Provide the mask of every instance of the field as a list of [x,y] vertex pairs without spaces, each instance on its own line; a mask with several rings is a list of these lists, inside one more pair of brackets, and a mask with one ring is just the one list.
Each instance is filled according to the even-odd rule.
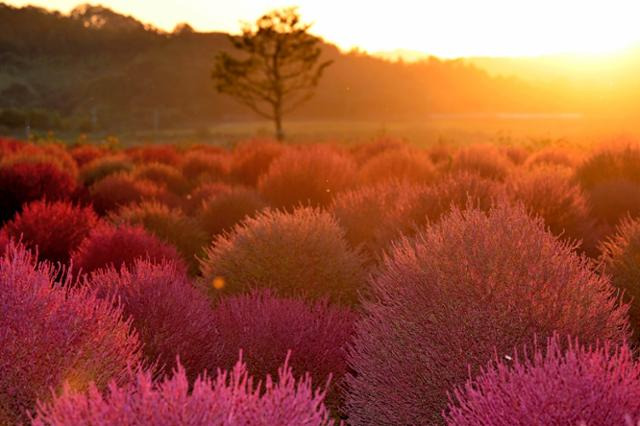
[[0,424],[33,423],[39,425],[106,424],[195,424],[454,424],[566,424],[583,419],[589,424],[632,424],[640,413],[640,366],[634,356],[640,322],[640,146],[629,137],[601,134],[582,117],[455,117],[433,117],[425,123],[375,123],[297,122],[288,127],[291,140],[282,144],[260,135],[266,123],[213,127],[200,144],[177,132],[156,136],[156,143],[0,139]]

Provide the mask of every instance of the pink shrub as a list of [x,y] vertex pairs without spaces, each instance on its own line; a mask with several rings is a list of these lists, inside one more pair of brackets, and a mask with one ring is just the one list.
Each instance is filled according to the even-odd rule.
[[192,150],[183,155],[181,163],[181,170],[184,177],[193,184],[200,182],[211,182],[227,180],[230,172],[230,167],[228,155],[223,154],[218,154],[197,150]]
[[180,268],[185,268],[183,261],[174,247],[162,241],[156,237],[146,232],[142,227],[134,226],[119,226],[101,225],[91,231],[71,257],[75,269],[85,273],[89,273],[101,268],[112,266],[118,268],[123,265],[128,267],[133,266],[135,259],[144,258],[156,263],[165,260],[174,262]]
[[[353,302],[364,279],[360,256],[350,248],[344,239],[344,232],[330,214],[311,208],[300,208],[291,213],[267,210],[254,217],[247,218],[229,233],[218,236],[207,251],[206,256],[201,262],[201,271],[206,283],[215,283],[216,278],[224,280],[225,285],[222,293],[232,293],[245,292],[254,288],[269,288],[281,295],[306,295],[317,298],[328,297],[338,301]],[[222,291],[212,288],[214,297]]]
[[590,262],[574,253],[572,246],[561,242],[545,231],[541,220],[529,218],[523,208],[501,205],[485,213],[478,210],[455,211],[411,240],[405,240],[395,247],[380,272],[371,279],[371,297],[364,302],[364,316],[356,325],[354,341],[348,360],[353,373],[347,374],[348,391],[346,410],[351,424],[420,424],[441,422],[440,414],[446,406],[448,389],[461,384],[489,361],[494,353],[511,354],[512,348],[531,343],[533,334],[544,340],[555,333],[574,336],[586,344],[609,339],[618,344],[628,339],[627,305],[618,305],[617,294],[608,280],[590,270]]
[[110,175],[102,179],[90,187],[90,197],[96,212],[103,215],[110,211],[116,210],[120,207],[132,203],[137,203],[146,200],[153,200],[162,199],[165,194],[162,188],[152,182],[143,180],[136,180],[132,175],[119,173]]
[[219,194],[203,202],[198,212],[198,219],[201,226],[206,232],[209,237],[213,237],[225,231],[229,231],[234,226],[248,216],[254,215],[261,210],[268,206],[256,190],[242,187],[234,187],[230,190]]
[[512,168],[512,164],[495,146],[489,145],[473,145],[459,150],[455,156],[452,165],[452,170],[456,172],[468,172],[475,173],[487,178],[502,181],[506,178]]
[[300,380],[295,379],[287,362],[280,368],[277,380],[268,379],[256,385],[248,373],[245,365],[240,360],[231,372],[220,372],[214,381],[206,376],[199,378],[191,387],[183,368],[178,367],[173,377],[154,384],[150,373],[139,373],[134,384],[127,387],[110,386],[109,392],[105,396],[93,387],[87,394],[80,394],[66,388],[61,396],[49,404],[40,404],[33,426],[68,426],[82,424],[109,426],[129,425],[168,426],[178,425],[201,426],[217,425],[221,426],[322,425],[334,425],[323,403],[324,392],[313,390],[310,378],[306,376]]
[[396,149],[379,154],[363,164],[359,172],[359,181],[364,184],[373,184],[385,181],[396,180],[420,183],[428,183],[434,180],[436,176],[436,171],[428,156],[423,151],[405,149],[401,150]]
[[68,263],[71,252],[77,248],[82,241],[98,223],[98,217],[90,207],[78,207],[68,202],[62,201],[54,202],[36,201],[24,206],[23,210],[10,221],[6,223],[2,229],[6,235],[16,241],[20,240],[27,248],[37,251],[40,258],[53,262]]
[[144,354],[149,363],[157,362],[167,374],[176,367],[176,355],[192,379],[206,369],[213,370],[217,365],[212,362],[221,347],[227,347],[228,342],[217,337],[211,309],[208,298],[193,287],[184,273],[171,263],[163,262],[156,264],[137,258],[129,269],[124,267],[117,270],[112,267],[94,272],[88,276],[87,284],[96,290],[101,297],[118,300],[122,307],[124,315],[132,320],[132,324],[139,334]]
[[29,202],[45,198],[50,201],[70,199],[76,189],[75,179],[69,174],[60,169],[57,165],[47,162],[18,162],[20,163],[4,164],[0,163],[0,222],[10,219],[16,212],[20,211],[22,205]]
[[497,358],[487,366],[477,378],[471,379],[462,387],[457,388],[449,405],[449,411],[445,416],[447,424],[456,426],[485,424],[500,425],[533,424],[539,425],[584,424],[600,425],[615,424],[624,424],[628,415],[640,413],[640,366],[634,359],[631,349],[627,345],[619,346],[608,344],[594,348],[588,348],[572,341],[562,345],[557,337],[549,339],[546,348],[535,347],[532,355],[522,350],[513,361]]
[[351,186],[355,179],[355,165],[349,157],[334,150],[326,147],[312,147],[304,149],[288,151],[272,162],[268,172],[261,177],[258,184],[258,188],[267,201],[276,208],[290,208],[303,204],[309,204],[313,206],[327,206],[335,194]]
[[266,173],[274,159],[280,156],[287,149],[281,144],[270,141],[253,140],[239,145],[234,150],[231,163],[231,174],[235,180],[243,184],[251,186],[255,186],[262,175]]
[[194,213],[201,208],[204,202],[219,195],[232,191],[234,186],[226,183],[218,182],[207,182],[199,185],[192,190],[190,194],[186,196],[186,200],[184,203],[183,210],[188,213]]
[[268,374],[274,375],[289,350],[291,354],[290,364],[295,375],[299,376],[309,372],[315,383],[325,383],[331,374],[334,385],[339,384],[346,371],[345,348],[352,334],[355,315],[349,309],[331,306],[326,301],[308,302],[295,298],[278,298],[267,292],[256,292],[248,295],[223,297],[217,305],[211,318],[219,333],[220,356],[214,364],[222,368],[230,368],[236,363],[238,350],[242,349],[243,357],[251,374],[262,379]]
[[130,378],[130,372],[140,360],[138,336],[131,332],[129,324],[123,320],[121,311],[113,306],[112,301],[102,301],[92,292],[87,289],[72,290],[52,281],[59,272],[45,264],[38,264],[35,258],[22,247],[10,244],[4,257],[0,257],[0,424],[18,424],[27,420],[27,412],[35,407],[36,399],[48,401],[52,390],[58,393],[65,381],[74,390],[83,391],[94,381],[101,390],[112,380],[124,385]]

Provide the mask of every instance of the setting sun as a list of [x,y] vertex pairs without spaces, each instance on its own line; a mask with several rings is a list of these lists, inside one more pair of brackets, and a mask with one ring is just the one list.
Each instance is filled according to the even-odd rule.
[[[640,27],[636,24],[640,11],[640,3],[630,0],[593,1],[567,0],[516,1],[504,0],[477,1],[473,0],[431,1],[399,0],[392,2],[368,1],[262,0],[226,1],[186,0],[182,1],[104,0],[102,4],[120,12],[133,15],[142,20],[168,31],[181,22],[188,22],[199,31],[239,31],[239,21],[252,21],[266,11],[277,7],[297,5],[303,18],[315,23],[312,32],[345,49],[357,48],[373,53],[401,49],[450,58],[465,56],[529,56],[565,53],[600,54],[622,49],[640,42]],[[14,5],[37,4],[44,7],[68,11],[77,5],[77,0],[22,1],[9,1]]]

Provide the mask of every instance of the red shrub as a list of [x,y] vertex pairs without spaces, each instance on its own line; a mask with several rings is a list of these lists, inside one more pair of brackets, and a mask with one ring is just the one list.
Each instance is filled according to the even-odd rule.
[[73,177],[52,163],[25,162],[10,164],[0,164],[0,223],[14,216],[16,212],[20,211],[22,205],[29,202],[45,198],[50,201],[64,200],[70,198],[76,189],[76,183]]
[[182,175],[178,169],[168,165],[160,163],[149,163],[138,166],[133,170],[132,175],[136,180],[150,181],[161,187],[165,188],[176,194],[184,194],[189,191],[190,184]]
[[90,233],[71,256],[74,268],[88,274],[100,268],[111,266],[118,267],[124,265],[128,267],[133,266],[135,259],[144,258],[156,263],[165,260],[174,262],[180,269],[185,267],[182,259],[174,247],[147,233],[142,227],[102,225],[94,229]]
[[106,149],[93,145],[80,145],[73,148],[69,151],[70,154],[76,162],[79,167],[81,167],[93,161],[106,155],[108,151]]
[[452,170],[456,172],[471,172],[487,178],[501,181],[505,179],[512,167],[512,163],[494,146],[490,145],[473,145],[459,150],[455,156],[452,165]]
[[640,146],[635,144],[626,144],[624,145],[616,145],[606,146],[587,158],[576,170],[576,177],[584,189],[591,190],[599,184],[605,183],[608,181],[617,181],[624,180],[636,183],[640,183]]
[[557,338],[551,338],[545,348],[534,347],[534,354],[528,354],[526,350],[515,357],[515,361],[496,359],[483,370],[479,377],[469,380],[465,386],[456,389],[446,417],[447,424],[460,426],[485,424],[504,425],[530,424],[548,425],[590,424],[595,425],[624,424],[628,415],[640,413],[640,368],[628,346],[617,347],[609,344],[595,348],[587,348],[572,341],[568,342],[568,350],[564,351]]
[[323,404],[324,392],[313,390],[310,378],[306,377],[298,381],[294,378],[286,361],[279,371],[277,380],[268,379],[255,385],[253,379],[248,374],[245,366],[240,360],[232,372],[220,372],[214,381],[205,376],[199,379],[191,386],[183,369],[179,367],[173,377],[155,384],[150,373],[139,373],[135,384],[121,389],[113,384],[106,395],[94,388],[85,395],[76,393],[66,388],[61,396],[49,404],[40,404],[34,426],[69,426],[81,424],[108,426],[130,425],[159,426],[187,425],[192,426],[234,426],[253,425],[258,426],[287,425],[330,426],[335,423],[330,419],[328,411]]
[[349,387],[346,409],[351,424],[413,424],[438,423],[447,401],[446,390],[462,383],[490,360],[493,354],[510,354],[513,348],[530,343],[535,333],[542,340],[554,334],[575,336],[587,345],[603,339],[621,342],[628,338],[627,305],[617,305],[616,292],[607,279],[591,272],[589,261],[576,255],[572,246],[562,243],[545,231],[542,221],[529,218],[523,208],[503,205],[492,209],[486,214],[477,210],[455,211],[411,240],[405,240],[396,246],[381,271],[371,279],[372,297],[364,303],[364,317],[356,326],[354,342],[348,361],[353,373],[345,376]]
[[83,165],[80,170],[80,180],[88,187],[113,174],[122,174],[130,171],[134,168],[133,164],[129,158],[123,155],[111,155],[100,157]]
[[582,247],[593,253],[596,242],[591,240],[594,233],[594,224],[590,216],[590,209],[581,189],[571,178],[571,170],[566,168],[549,166],[539,166],[527,171],[514,174],[510,180],[509,187],[512,197],[516,200],[521,201],[532,214],[541,216],[551,232],[555,235],[574,241],[583,240]]
[[[220,235],[207,251],[206,257],[201,263],[201,270],[206,283],[215,283],[217,278],[225,281],[224,292],[245,292],[253,288],[269,288],[282,295],[296,295],[303,294],[320,298],[328,296],[335,300],[353,301],[363,280],[360,256],[349,248],[344,238],[344,232],[329,214],[310,208],[300,208],[291,213],[275,211],[265,211],[252,218],[247,218],[229,233]],[[221,291],[212,289],[214,296]]]
[[234,179],[243,184],[251,186],[255,186],[262,175],[267,172],[271,163],[285,151],[285,147],[278,143],[270,141],[265,141],[255,140],[241,144],[234,150],[231,165],[231,173]]
[[120,310],[113,307],[111,301],[102,301],[86,289],[71,290],[53,282],[53,278],[59,272],[44,264],[39,264],[23,247],[10,245],[5,256],[0,258],[0,424],[18,424],[27,420],[27,411],[33,409],[37,399],[48,400],[52,389],[57,392],[65,381],[75,390],[82,391],[94,380],[101,390],[112,380],[122,384],[130,379],[130,371],[139,361],[139,342],[137,336],[130,331],[129,323],[124,321]]
[[525,164],[528,167],[533,167],[542,165],[561,166],[573,168],[580,162],[580,156],[576,151],[566,148],[554,146],[551,146],[535,152],[530,156]]
[[189,151],[183,157],[181,163],[181,169],[183,176],[193,184],[200,182],[211,182],[227,180],[230,172],[229,157],[225,154],[214,154],[201,151]]
[[392,180],[396,180],[420,183],[428,183],[435,179],[435,169],[428,156],[424,152],[415,150],[400,150],[396,149],[382,153],[374,157],[362,165],[359,174],[359,181],[364,184],[372,184]]
[[179,164],[181,156],[174,145],[147,145],[147,146],[143,146],[131,148],[126,151],[128,155],[137,163],[159,163],[169,165]]
[[383,137],[369,142],[356,144],[350,150],[352,155],[358,164],[361,165],[373,158],[379,155],[393,151],[406,149],[408,146],[406,142],[398,139]]
[[259,211],[267,207],[267,205],[258,192],[252,189],[241,187],[235,187],[227,192],[220,193],[220,194],[203,202],[201,207],[198,212],[198,219],[201,226],[210,237],[214,236],[229,230],[246,217],[254,215]]
[[201,208],[204,202],[219,195],[232,191],[233,186],[226,183],[218,182],[206,183],[201,184],[191,191],[190,195],[187,195],[185,204],[183,210],[188,213],[194,213]]
[[5,156],[12,154],[18,151],[24,147],[28,143],[23,141],[8,138],[0,137],[0,160]]
[[530,152],[526,149],[520,146],[516,145],[507,146],[501,147],[501,151],[513,164],[518,165],[522,165],[527,161],[530,156]]
[[37,201],[26,205],[13,219],[4,225],[3,231],[9,237],[16,241],[20,240],[29,249],[37,249],[40,258],[53,262],[67,263],[71,252],[77,248],[81,242],[98,223],[98,217],[90,207],[77,207],[68,202],[63,201],[55,202]]
[[175,368],[177,355],[192,379],[207,368],[211,372],[217,365],[212,362],[221,346],[227,347],[228,342],[217,337],[208,298],[192,286],[183,271],[177,269],[174,264],[165,262],[154,264],[138,258],[129,269],[123,267],[119,271],[113,268],[94,272],[88,277],[87,284],[96,289],[101,297],[113,298],[120,301],[125,316],[131,318],[133,326],[138,332],[143,346],[143,352],[150,363],[157,362],[168,373]]
[[244,359],[252,375],[262,378],[269,374],[274,375],[287,353],[291,349],[291,366],[295,375],[301,375],[309,372],[315,383],[325,383],[329,375],[333,375],[333,384],[338,383],[346,371],[345,350],[352,334],[355,315],[349,309],[330,306],[326,301],[307,303],[299,299],[274,297],[268,292],[257,293],[222,298],[214,310],[212,320],[219,333],[219,342],[223,342],[220,355],[214,364],[222,368],[230,368],[236,363],[238,350],[242,349]]
[[271,165],[268,172],[261,177],[258,184],[259,189],[269,203],[276,207],[291,208],[301,204],[309,204],[313,206],[327,206],[334,195],[352,185],[355,179],[355,165],[351,159],[346,156],[326,147],[312,147],[299,150],[291,150],[278,157]]
[[587,194],[593,215],[598,219],[614,227],[624,216],[640,217],[640,182],[635,182],[624,179],[618,179],[616,180],[609,180],[596,184]]
[[144,180],[137,180],[129,174],[119,174],[110,175],[102,179],[90,187],[90,198],[97,213],[103,215],[120,207],[132,203],[137,203],[146,200],[154,200],[163,199],[166,193],[162,189],[152,182]]

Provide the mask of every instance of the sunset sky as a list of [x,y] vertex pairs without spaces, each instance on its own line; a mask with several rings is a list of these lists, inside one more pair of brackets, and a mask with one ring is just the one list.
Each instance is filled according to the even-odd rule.
[[[530,56],[559,53],[607,53],[640,44],[640,26],[637,22],[640,11],[640,0],[444,0],[384,0],[297,0],[293,1],[265,0],[102,0],[101,4],[169,31],[179,22],[189,22],[196,30],[238,32],[240,21],[253,21],[261,14],[275,7],[298,5],[304,19],[315,23],[312,31],[344,49],[355,47],[371,52],[408,49],[446,57],[471,56]],[[31,4],[67,12],[83,0],[50,0],[46,1],[8,1],[13,5]]]

